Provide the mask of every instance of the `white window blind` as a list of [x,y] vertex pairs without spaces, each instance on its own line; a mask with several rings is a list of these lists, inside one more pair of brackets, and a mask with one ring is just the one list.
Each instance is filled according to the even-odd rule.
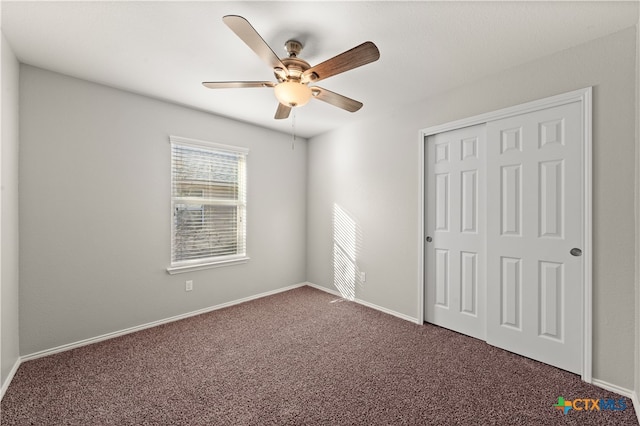
[[171,136],[171,195],[172,217],[171,267],[185,267],[218,264],[246,258],[246,149],[198,141]]

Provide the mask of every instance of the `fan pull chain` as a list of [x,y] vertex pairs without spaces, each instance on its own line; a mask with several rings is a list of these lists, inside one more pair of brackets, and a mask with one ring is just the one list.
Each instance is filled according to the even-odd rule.
[[295,128],[296,122],[296,108],[292,108],[293,111],[291,112],[293,113],[292,118],[292,150],[294,150],[296,138]]

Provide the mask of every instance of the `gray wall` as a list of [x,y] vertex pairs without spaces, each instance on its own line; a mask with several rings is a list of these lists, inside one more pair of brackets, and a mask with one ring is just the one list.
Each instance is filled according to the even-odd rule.
[[396,111],[377,120],[365,121],[310,139],[308,155],[308,238],[307,277],[310,282],[333,289],[332,240],[332,210],[335,202],[350,213],[358,226],[361,237],[357,266],[367,273],[367,280],[356,288],[356,297],[412,317],[418,317],[419,231],[419,129],[594,85],[593,131],[594,223],[594,302],[593,307],[594,331],[593,378],[633,390],[634,352],[634,238],[635,68],[636,36],[635,27],[623,31],[504,72]]
[[18,113],[19,64],[3,34],[2,36],[1,78],[2,102],[0,160],[1,213],[0,236],[1,240],[0,255],[0,267],[1,331],[1,368],[0,383],[4,385],[8,375],[18,359],[19,353],[18,293],[19,295],[18,276],[19,267],[18,258],[19,247],[18,232]]
[[[306,140],[299,140],[292,151],[290,136],[21,64],[20,86],[20,353],[24,355],[284,287],[305,281],[306,233]],[[248,199],[247,244],[250,261],[245,264],[174,275],[165,272],[170,260],[170,147],[168,139],[170,134],[251,148],[248,158]],[[194,280],[194,290],[188,293],[183,289],[186,279]]]

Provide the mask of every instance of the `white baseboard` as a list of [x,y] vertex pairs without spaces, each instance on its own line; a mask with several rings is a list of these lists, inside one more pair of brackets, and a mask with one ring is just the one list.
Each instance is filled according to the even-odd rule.
[[339,297],[343,297],[338,291],[321,286],[315,284],[310,282],[306,282],[307,287],[308,286],[316,289],[333,295]]
[[640,402],[638,399],[638,395],[636,391],[632,391],[631,399],[634,407],[639,424],[640,424]]
[[591,383],[594,385],[626,397],[631,399],[638,421],[640,424],[640,405],[637,394],[634,390],[630,390],[598,379],[593,379]]
[[[392,310],[384,307],[379,306],[361,299],[357,298],[353,300],[354,302],[368,307],[388,314],[417,324],[420,324],[417,318],[412,317]],[[338,291],[314,284],[310,282],[306,282],[307,286],[320,290],[339,297],[343,297]]]
[[22,356],[21,361],[27,361],[66,351],[91,344],[150,328],[198,315],[228,307],[253,300],[305,286],[307,283],[300,283],[251,296],[217,305],[182,314],[132,327],[63,345]]
[[2,385],[0,389],[0,400],[4,397],[5,393],[14,377],[22,361],[21,357],[18,357],[15,362],[7,377]]
[[633,391],[601,380],[594,378],[591,383],[594,385],[628,398],[633,399]]

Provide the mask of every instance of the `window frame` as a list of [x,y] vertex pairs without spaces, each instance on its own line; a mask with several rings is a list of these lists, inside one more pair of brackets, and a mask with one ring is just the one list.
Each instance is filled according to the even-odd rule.
[[[246,229],[247,223],[246,219],[247,215],[247,172],[246,167],[249,150],[248,148],[228,145],[171,135],[169,138],[170,154],[170,185],[169,189],[170,193],[170,242],[169,246],[170,250],[169,256],[170,264],[166,269],[169,274],[173,274],[227,266],[245,263],[251,259],[247,254],[247,234]],[[244,200],[238,200],[244,209],[243,221],[244,249],[244,253],[211,257],[198,259],[193,259],[173,261],[174,242],[175,222],[174,217],[175,203],[173,191],[173,146],[175,145],[213,151],[224,152],[236,155],[241,155],[244,157],[243,166],[238,172],[238,176],[240,189],[240,193],[244,193]]]

